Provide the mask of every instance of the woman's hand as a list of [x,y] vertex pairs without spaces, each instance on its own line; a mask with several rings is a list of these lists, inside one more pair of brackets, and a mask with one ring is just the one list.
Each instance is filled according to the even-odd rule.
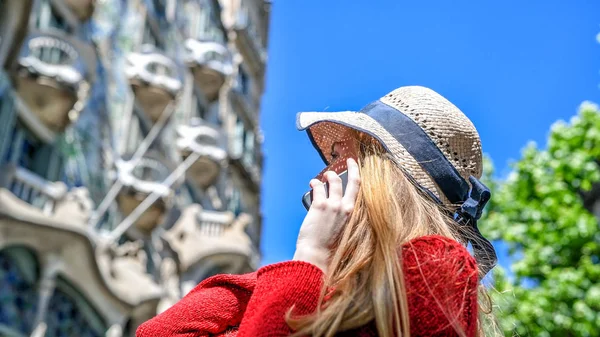
[[310,182],[313,195],[312,203],[300,229],[294,259],[311,263],[315,265],[327,273],[327,267],[332,245],[335,240],[347,222],[354,208],[360,184],[359,169],[355,159],[348,159],[348,181],[345,193],[343,193],[341,178],[334,172],[330,170],[324,174],[325,179],[329,185],[329,197],[326,193],[324,183],[314,179]]

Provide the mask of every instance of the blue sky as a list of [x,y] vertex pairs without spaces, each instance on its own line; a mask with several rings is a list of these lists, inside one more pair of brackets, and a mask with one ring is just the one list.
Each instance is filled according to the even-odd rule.
[[509,161],[520,157],[520,151],[530,139],[544,146],[550,124],[559,119],[568,119],[575,114],[580,103],[585,100],[600,102],[600,44],[595,40],[600,28],[600,2],[593,0],[478,1],[388,0],[355,1],[329,0],[274,0],[272,8],[266,90],[261,110],[261,126],[265,135],[264,151],[266,156],[262,194],[262,208],[264,217],[262,243],[263,265],[289,259],[293,256],[297,234],[306,212],[299,200],[308,188],[308,181],[323,168],[323,164],[304,133],[295,130],[295,114],[300,111],[333,111],[358,109],[401,85],[421,85],[430,87],[449,99],[468,115],[480,132],[484,151],[491,156],[501,174],[508,172]]

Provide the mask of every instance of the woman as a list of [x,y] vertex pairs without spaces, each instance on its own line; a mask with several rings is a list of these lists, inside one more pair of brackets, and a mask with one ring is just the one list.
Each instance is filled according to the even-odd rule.
[[[421,87],[401,87],[357,112],[321,113],[300,113],[297,122],[299,129],[306,131],[328,167],[311,182],[312,203],[300,230],[294,260],[263,267],[255,273],[243,275],[218,275],[204,281],[173,307],[140,326],[136,336],[320,336],[482,336],[478,295],[479,281],[496,263],[492,245],[480,235],[476,223],[491,193],[476,179],[481,176],[482,164],[480,140],[474,126],[460,110],[432,90]],[[345,189],[338,175],[347,170],[348,181]],[[474,259],[465,247],[469,242],[473,246]]]

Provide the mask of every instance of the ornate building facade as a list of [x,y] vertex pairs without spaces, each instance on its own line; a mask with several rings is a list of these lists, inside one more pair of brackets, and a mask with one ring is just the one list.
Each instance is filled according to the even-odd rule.
[[263,160],[258,115],[264,84],[270,3],[261,0],[1,0],[0,11],[0,336],[78,336],[133,336],[138,325],[175,303],[200,281],[217,273],[244,273],[258,268],[261,222],[259,190]]

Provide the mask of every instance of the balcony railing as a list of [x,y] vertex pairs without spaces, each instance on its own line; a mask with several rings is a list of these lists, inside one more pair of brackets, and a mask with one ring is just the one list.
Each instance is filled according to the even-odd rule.
[[67,126],[76,121],[84,107],[88,97],[89,89],[94,77],[95,57],[91,47],[83,44],[59,32],[33,32],[26,40],[21,50],[16,75],[16,90],[27,107],[42,125],[54,132],[62,132]]
[[187,64],[192,70],[196,82],[209,101],[213,101],[217,98],[219,90],[225,82],[226,77],[230,75],[232,71],[231,57],[227,47],[220,43],[216,42],[199,41],[194,39],[189,39],[185,41],[186,55],[185,59]]
[[12,165],[5,165],[2,169],[2,176],[0,176],[0,187],[4,187],[8,189],[17,197],[35,207],[40,209],[47,214],[51,214],[54,210],[56,204],[66,196],[68,190],[66,185],[61,182],[50,182],[23,168]]
[[187,158],[192,153],[200,154],[199,159],[187,170],[187,175],[202,188],[206,188],[214,183],[221,171],[227,158],[225,140],[219,128],[202,122],[198,121],[189,126],[183,124],[177,128],[178,138],[176,144],[183,158]]
[[217,237],[223,235],[226,229],[230,227],[234,219],[233,213],[227,212],[223,212],[209,211],[205,210],[198,214],[197,218],[199,230],[202,235],[210,237]]
[[140,53],[130,53],[127,58],[126,74],[138,101],[144,111],[153,123],[157,121],[169,103],[174,100],[183,87],[183,82],[177,66],[170,58],[161,53],[151,50],[147,50]]
[[199,205],[194,204],[187,207],[183,212],[177,223],[165,233],[164,237],[179,256],[181,270],[185,272],[202,262],[203,260],[215,255],[221,256],[226,255],[241,257],[252,262],[256,257],[257,253],[252,241],[245,231],[246,226],[252,222],[252,218],[246,214],[241,214],[237,217],[231,212],[203,210]]
[[127,161],[117,161],[116,165],[117,169],[117,175],[119,182],[123,185],[123,189],[117,197],[117,202],[123,215],[127,216],[133,212],[151,193],[155,193],[159,195],[159,199],[150,206],[145,211],[134,224],[137,229],[144,233],[149,233],[161,223],[171,205],[172,198],[174,193],[172,187],[163,184],[163,182],[175,168],[147,154],[136,166]]

